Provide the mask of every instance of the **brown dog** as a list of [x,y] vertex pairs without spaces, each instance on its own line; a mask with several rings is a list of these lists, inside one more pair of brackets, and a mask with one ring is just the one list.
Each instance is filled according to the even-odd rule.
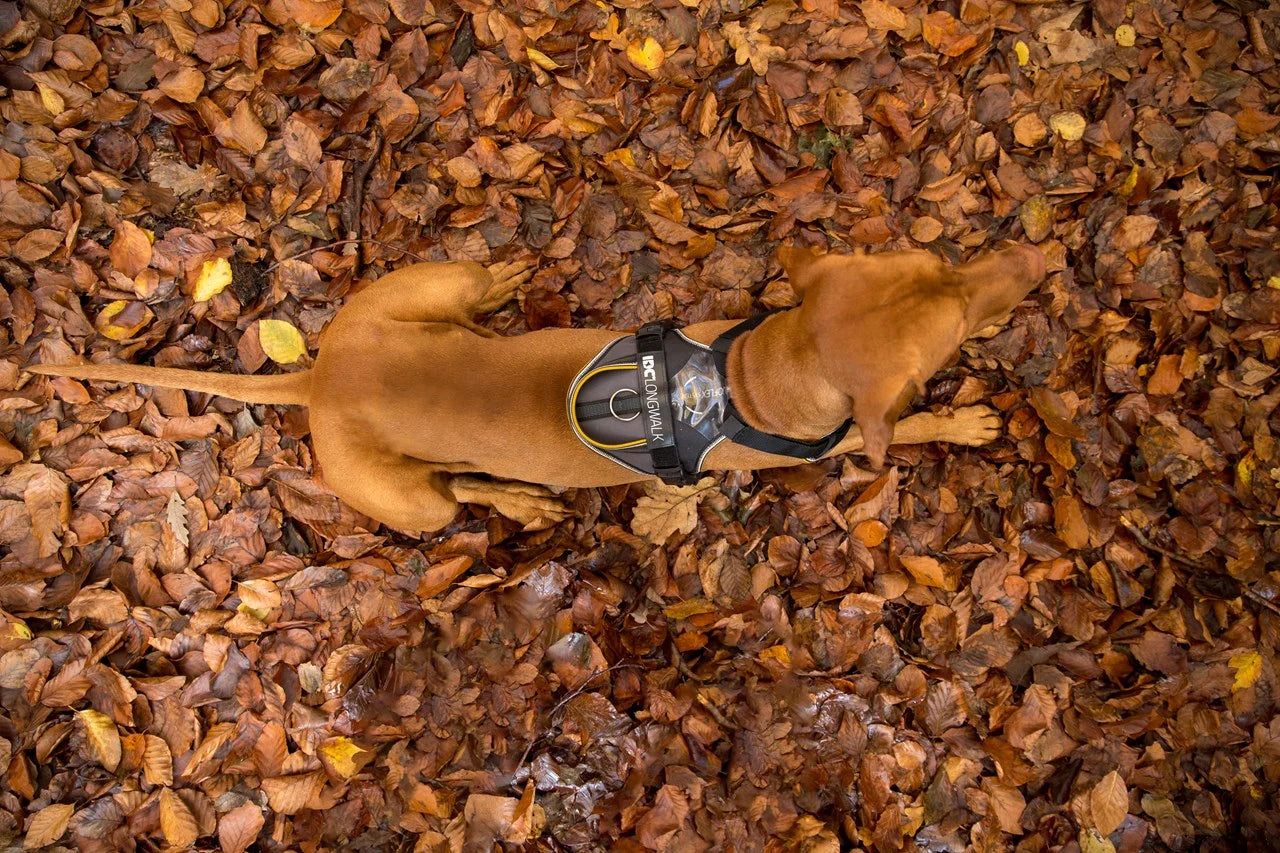
[[[208,392],[252,403],[308,405],[316,455],[333,490],[353,508],[397,528],[426,532],[447,526],[463,501],[485,505],[521,523],[562,518],[566,511],[550,492],[531,483],[563,487],[607,486],[646,479],[588,449],[575,435],[565,414],[566,395],[575,376],[601,349],[625,333],[605,330],[551,329],[503,338],[475,324],[473,317],[503,306],[531,276],[525,265],[500,263],[487,268],[469,263],[421,263],[390,273],[348,301],[326,329],[312,370],[283,375],[246,376],[121,365],[32,365],[31,372],[84,379],[122,381]],[[823,436],[852,415],[857,424],[829,455],[861,451],[879,467],[890,444],[942,441],[975,446],[996,438],[1001,422],[992,410],[975,405],[948,416],[917,414],[896,422],[900,412],[968,337],[1006,315],[1045,275],[1045,261],[1038,250],[1020,245],[952,269],[925,251],[839,256],[783,248],[778,255],[803,304],[770,317],[735,342],[727,358],[728,391],[744,422],[763,431],[806,440]],[[799,460],[725,442],[714,447],[705,458],[704,470],[755,469],[798,464]],[[682,330],[691,339],[708,344],[737,321],[710,321]],[[486,473],[496,481],[464,475]]]

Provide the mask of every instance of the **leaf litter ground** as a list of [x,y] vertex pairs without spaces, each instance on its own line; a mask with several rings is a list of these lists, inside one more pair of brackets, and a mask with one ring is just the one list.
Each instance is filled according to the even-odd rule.
[[[506,3],[351,0],[0,2],[0,605],[0,841],[33,848],[282,850],[597,849],[1264,850],[1280,834],[1280,721],[1277,717],[1280,281],[1279,12],[1258,2],[939,3],[814,0]],[[338,503],[312,462],[305,411],[257,407],[171,391],[30,378],[21,366],[79,356],[250,373],[297,368],[345,297],[385,271],[422,259],[537,261],[532,285],[485,323],[503,335],[550,326],[632,327],[646,320],[736,317],[795,302],[770,253],[780,243],[880,250],[923,246],[954,261],[1009,238],[1035,241],[1049,257],[1050,278],[1001,331],[971,343],[914,405],[936,410],[990,400],[1006,418],[1006,437],[985,448],[899,447],[887,472],[865,472],[854,457],[789,470],[717,476],[686,492],[636,487],[571,492],[572,520],[534,533],[472,509],[428,541],[380,528]]]

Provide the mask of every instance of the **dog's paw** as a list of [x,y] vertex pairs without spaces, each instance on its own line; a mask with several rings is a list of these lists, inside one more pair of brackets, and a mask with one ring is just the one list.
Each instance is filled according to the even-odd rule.
[[496,310],[513,298],[520,286],[531,279],[533,271],[532,265],[525,261],[513,261],[511,262],[500,262],[487,267],[494,281],[485,295],[479,307],[480,312],[486,313]]
[[571,511],[549,491],[536,485],[520,483],[497,483],[489,497],[490,507],[502,515],[525,526],[525,530],[539,530],[553,526],[571,515]]
[[999,413],[986,406],[978,405],[958,409],[951,416],[943,418],[945,435],[940,440],[966,446],[978,446],[994,441],[1001,433],[1003,424]]

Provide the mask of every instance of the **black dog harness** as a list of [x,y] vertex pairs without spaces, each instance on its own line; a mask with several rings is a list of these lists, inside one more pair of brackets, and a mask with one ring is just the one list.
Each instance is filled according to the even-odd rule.
[[732,402],[728,386],[727,356],[734,340],[759,325],[769,313],[742,321],[707,346],[689,338],[669,321],[646,324],[632,337],[622,337],[608,345],[580,371],[570,386],[567,403],[568,418],[575,433],[587,447],[636,473],[656,476],[671,484],[691,483],[701,469],[708,453],[724,439],[761,451],[813,461],[825,455],[842,440],[853,423],[850,418],[826,436],[814,441],[803,441],[756,430],[746,424]]

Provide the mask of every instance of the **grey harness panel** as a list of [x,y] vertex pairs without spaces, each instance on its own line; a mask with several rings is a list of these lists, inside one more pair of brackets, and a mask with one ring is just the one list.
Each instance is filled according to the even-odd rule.
[[718,429],[725,413],[726,384],[708,347],[688,339],[677,329],[663,329],[660,359],[638,351],[637,336],[625,336],[610,343],[581,370],[571,385],[567,403],[570,422],[578,438],[592,450],[638,473],[658,476],[653,459],[653,448],[673,448],[683,472],[698,472],[710,448],[722,438]]

